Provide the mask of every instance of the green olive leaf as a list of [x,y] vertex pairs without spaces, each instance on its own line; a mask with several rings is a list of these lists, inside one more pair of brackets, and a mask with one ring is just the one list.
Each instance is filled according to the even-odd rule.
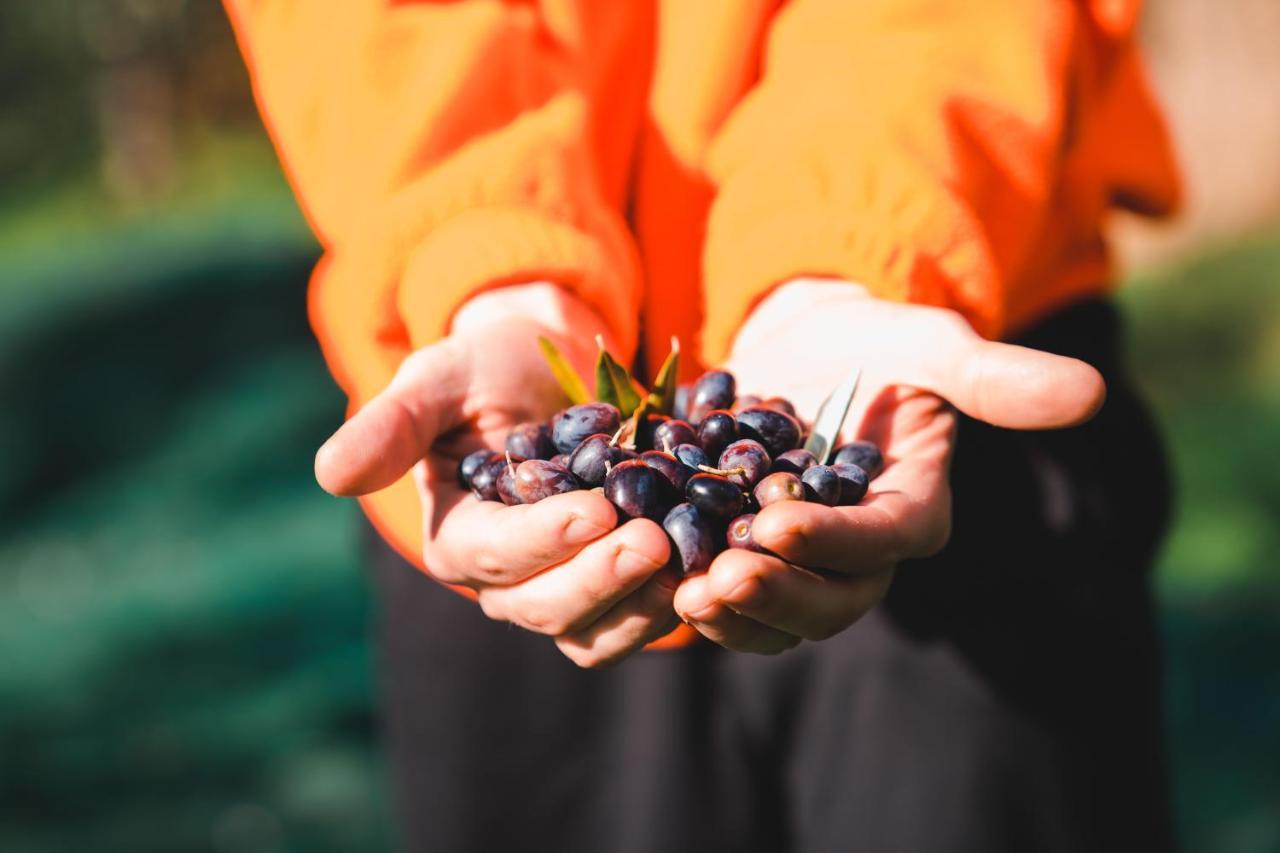
[[575,369],[548,338],[539,335],[538,344],[542,353],[549,366],[554,377],[573,405],[590,402],[592,398],[583,380]]
[[602,338],[598,337],[599,353],[596,365],[596,395],[598,400],[611,404],[618,408],[623,418],[631,416],[640,404],[641,399],[636,390],[634,381],[626,370],[604,348]]
[[654,386],[647,399],[653,411],[668,415],[672,414],[674,408],[678,378],[678,370],[680,349],[678,338],[673,336],[671,340],[671,349],[660,369],[655,381]]
[[855,368],[850,376],[832,391],[820,406],[804,448],[814,455],[821,464],[825,464],[835,446],[852,400],[857,390],[862,370]]

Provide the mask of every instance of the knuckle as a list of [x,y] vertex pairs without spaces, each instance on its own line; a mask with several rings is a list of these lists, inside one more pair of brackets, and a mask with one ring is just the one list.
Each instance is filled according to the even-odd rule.
[[936,555],[943,551],[949,542],[950,534],[950,522],[948,521],[922,543],[920,557],[931,557]]
[[594,650],[568,644],[564,644],[559,646],[562,653],[573,663],[581,669],[600,669],[609,662],[606,658]]
[[431,548],[427,548],[420,554],[427,573],[441,583],[454,585],[464,583],[467,579],[448,558]]
[[571,658],[580,668],[587,669],[599,669],[604,667],[610,662],[608,658],[593,650],[585,650],[578,653],[575,657]]
[[552,636],[558,636],[568,633],[571,626],[563,615],[550,611],[543,604],[527,604],[514,614],[517,624],[536,633]]
[[481,591],[478,595],[478,603],[483,614],[488,618],[495,621],[510,621],[506,618],[504,609],[496,596]]
[[476,552],[471,562],[471,576],[475,579],[488,584],[500,584],[505,578],[508,573],[506,562],[488,548],[482,548]]
[[915,551],[911,556],[919,558],[933,557],[942,551],[948,545],[952,529],[952,515],[949,505],[943,509],[921,538]]
[[474,588],[478,585],[464,574],[455,570],[435,565],[428,565],[427,572],[432,578],[441,583],[450,586],[458,586]]

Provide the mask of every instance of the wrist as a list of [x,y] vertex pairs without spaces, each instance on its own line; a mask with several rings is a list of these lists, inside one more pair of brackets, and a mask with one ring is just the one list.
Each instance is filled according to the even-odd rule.
[[551,335],[593,341],[597,334],[602,334],[610,341],[612,336],[598,312],[567,289],[551,282],[538,281],[508,285],[483,291],[470,298],[455,311],[450,324],[450,334],[464,334],[479,328],[517,319],[536,323]]
[[789,279],[773,288],[750,312],[738,330],[731,348],[731,360],[736,352],[764,346],[767,341],[775,340],[778,333],[787,329],[803,329],[802,322],[817,312],[838,311],[847,308],[855,311],[866,300],[874,298],[866,287],[858,283],[842,279],[814,277]]

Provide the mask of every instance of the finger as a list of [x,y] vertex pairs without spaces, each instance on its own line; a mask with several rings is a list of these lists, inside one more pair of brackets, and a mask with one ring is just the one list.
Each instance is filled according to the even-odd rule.
[[936,460],[907,459],[895,462],[873,485],[873,491],[857,506],[828,507],[815,503],[790,501],[776,503],[762,509],[752,524],[752,536],[760,546],[795,565],[852,575],[875,574],[905,559],[929,556],[942,549],[950,535],[950,492],[946,484],[944,466]]
[[317,452],[315,462],[316,479],[327,492],[342,496],[362,495],[380,489],[396,481],[424,456],[438,435],[456,426],[469,377],[469,362],[461,348],[446,340],[418,351],[406,358],[390,384],[352,416]]
[[1089,420],[1101,407],[1105,399],[1105,383],[1098,371],[1083,361],[1010,344],[987,341],[978,336],[957,314],[939,311],[930,351],[920,353],[919,372],[915,383],[942,396],[966,414],[997,426],[1015,429],[1039,429],[1071,426]]
[[491,618],[509,621],[534,632],[556,636],[572,633],[585,628],[650,578],[666,564],[669,555],[666,535],[654,522],[637,518],[588,546],[569,560],[515,585],[480,589],[479,599],[482,609]]
[[600,618],[585,629],[557,637],[555,643],[562,653],[579,666],[587,668],[605,667],[618,662],[653,641],[669,633],[680,621],[672,608],[677,581],[665,572],[660,572],[619,602]]
[[708,592],[706,574],[685,579],[676,593],[674,603],[677,614],[705,637],[730,650],[760,654],[777,654],[793,647],[800,642],[800,637],[780,631],[737,613],[712,598]]
[[725,552],[714,561],[708,572],[707,592],[713,599],[739,614],[788,634],[811,640],[824,640],[846,629],[883,598],[892,577],[892,570],[857,578],[834,575],[820,575],[794,567],[775,557],[736,549]]
[[444,486],[437,490],[449,493],[444,501],[433,501],[431,514],[426,520],[424,560],[439,580],[479,588],[484,586],[513,584],[569,559],[580,552],[584,546],[609,534],[617,524],[616,510],[603,496],[585,490],[551,497],[530,505],[507,506],[493,501],[480,501],[454,487]]

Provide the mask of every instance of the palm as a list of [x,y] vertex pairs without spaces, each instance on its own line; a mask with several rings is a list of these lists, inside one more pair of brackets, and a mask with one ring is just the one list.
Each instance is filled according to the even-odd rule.
[[[824,309],[821,303],[805,309],[803,318],[779,311],[776,322],[745,328],[727,368],[735,374],[741,388],[754,392],[784,395],[793,402],[800,417],[811,424],[826,396],[855,370],[861,371],[858,389],[838,440],[869,439],[882,449],[887,464],[859,508],[843,511],[851,516],[877,513],[907,499],[921,511],[912,515],[910,534],[925,540],[924,551],[944,542],[949,531],[950,499],[947,477],[955,422],[953,409],[937,395],[910,386],[920,378],[912,363],[937,340],[938,315],[929,309],[868,299],[856,304],[856,311]],[[786,338],[785,361],[762,342],[781,338],[784,328],[793,330]],[[893,555],[885,555],[886,566],[891,565]]]
[[592,355],[591,350],[528,321],[514,319],[479,327],[455,337],[455,343],[469,350],[470,378],[454,414],[455,419],[433,444],[425,460],[425,481],[420,491],[424,512],[438,520],[469,495],[457,483],[454,474],[463,456],[484,446],[501,452],[507,435],[520,422],[548,420],[554,412],[566,405],[566,399],[547,368],[536,342],[539,335],[547,335],[584,375]]
[[1096,371],[1082,363],[978,338],[958,315],[944,310],[875,300],[848,283],[800,279],[785,286],[757,307],[738,335],[728,366],[746,391],[788,396],[803,419],[811,420],[825,396],[857,368],[863,376],[841,438],[864,438],[876,442],[885,453],[886,466],[860,505],[830,508],[812,503],[784,502],[767,506],[755,519],[752,535],[768,554],[731,550],[719,555],[706,575],[685,579],[675,598],[676,609],[704,635],[732,649],[771,653],[790,647],[802,639],[823,639],[847,627],[883,597],[896,565],[903,559],[935,553],[946,542],[950,526],[950,493],[947,478],[955,420],[951,404],[970,415],[1000,426],[1025,429],[1064,426],[1089,418],[1101,403],[1103,387]]
[[599,317],[552,285],[535,283],[476,297],[454,317],[454,334],[409,356],[390,385],[347,422],[317,453],[317,478],[333,494],[362,495],[383,488],[413,469],[423,503],[424,561],[440,580],[472,587],[485,614],[555,637],[557,648],[581,665],[594,666],[620,659],[668,630],[673,608],[700,631],[728,648],[767,653],[841,631],[881,598],[898,560],[935,551],[947,539],[950,497],[945,478],[955,420],[948,403],[974,417],[1008,428],[1034,429],[1078,424],[1098,409],[1104,388],[1096,371],[1077,361],[981,340],[950,311],[879,302],[848,283],[796,280],[758,305],[739,334],[730,363],[745,390],[787,395],[810,420],[824,396],[856,367],[864,377],[845,435],[871,438],[885,449],[888,465],[860,506],[831,508],[801,501],[768,506],[757,517],[753,533],[768,555],[733,548],[717,557],[707,573],[686,578],[676,590],[661,570],[670,557],[667,536],[654,522],[638,518],[617,527],[615,510],[601,494],[581,490],[520,507],[470,500],[453,479],[461,455],[482,446],[498,448],[513,424],[546,418],[564,402],[536,347],[537,334],[549,334],[580,371],[590,365]]

